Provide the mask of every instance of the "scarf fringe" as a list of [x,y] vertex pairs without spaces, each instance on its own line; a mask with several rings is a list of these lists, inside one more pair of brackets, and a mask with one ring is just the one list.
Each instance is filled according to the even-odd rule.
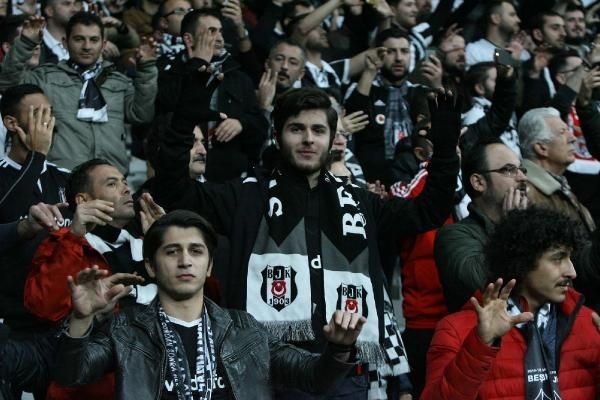
[[378,365],[386,365],[386,359],[382,348],[379,343],[360,341],[356,342],[357,351],[357,355],[359,359],[363,362]]
[[286,342],[296,342],[314,340],[315,336],[312,327],[311,320],[305,321],[259,321],[270,333]]

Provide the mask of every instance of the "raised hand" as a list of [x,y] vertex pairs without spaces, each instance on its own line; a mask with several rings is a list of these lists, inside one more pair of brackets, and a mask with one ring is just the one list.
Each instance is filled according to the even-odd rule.
[[365,70],[373,72],[377,72],[382,66],[386,50],[387,51],[385,47],[379,47],[372,49],[368,50],[365,55]]
[[78,204],[75,213],[72,224],[70,227],[71,232],[82,237],[87,233],[94,229],[95,225],[105,225],[112,221],[112,216],[110,215],[114,212],[113,203],[108,201],[96,199]]
[[234,24],[237,28],[243,31],[239,33],[243,33],[244,25],[243,17],[242,16],[242,12],[240,4],[238,0],[229,0],[224,3],[221,9],[221,14],[222,12],[223,17],[230,19]]
[[44,17],[38,16],[29,16],[24,22],[22,28],[21,35],[32,41],[36,43],[40,43],[41,39],[42,31],[45,25],[45,21]]
[[140,284],[144,282],[144,278],[136,274],[122,273],[117,273],[102,279],[101,284],[102,289],[105,290],[105,298],[107,301],[107,305],[95,313],[98,319],[103,320],[112,314],[119,300],[129,294],[132,289],[131,285]]
[[368,114],[361,110],[352,113],[347,115],[343,117],[342,122],[343,127],[348,133],[352,134],[362,130],[369,124],[369,118]]
[[55,231],[59,229],[58,223],[63,223],[63,218],[60,209],[68,207],[68,203],[58,203],[54,205],[51,205],[41,202],[31,206],[27,217],[18,223],[17,230],[20,237],[26,239],[34,237],[39,232],[46,229]]
[[232,118],[228,118],[223,120],[216,129],[214,135],[214,139],[220,142],[228,142],[230,141],[242,132],[243,128],[240,121],[237,119]]
[[143,193],[139,200],[141,208],[140,215],[143,233],[145,234],[152,224],[161,217],[166,214],[164,209],[159,205],[155,202],[150,194],[146,192],[147,193]]
[[517,209],[523,210],[528,207],[527,186],[521,187],[512,187],[508,189],[504,197],[503,202],[503,210],[504,214],[505,214],[512,210]]
[[329,343],[335,344],[341,346],[350,346],[354,344],[359,336],[363,326],[366,322],[366,318],[358,314],[339,310],[336,310],[333,315],[329,323],[323,327],[323,332],[326,339]]
[[106,277],[109,273],[108,271],[99,269],[97,265],[91,268],[86,268],[80,271],[75,278],[68,275],[67,282],[71,296],[73,317],[80,319],[84,319],[92,316],[98,311],[107,306],[110,296],[107,296],[107,287],[102,283],[102,279]]
[[277,82],[278,72],[268,67],[266,67],[265,71],[262,75],[258,87],[257,94],[257,98],[260,108],[264,110],[269,109],[273,104],[273,100],[275,96],[276,92],[276,88]]
[[507,303],[510,293],[516,284],[516,280],[512,279],[502,289],[503,281],[500,277],[496,282],[489,284],[483,294],[482,305],[473,296],[470,300],[477,314],[478,318],[477,332],[482,341],[487,344],[491,345],[511,330],[515,325],[533,320],[534,315],[530,312],[526,312],[515,315],[510,315],[507,310]]
[[420,70],[422,75],[425,79],[431,88],[439,89],[443,88],[442,83],[443,67],[441,62],[436,56],[432,55],[426,59],[421,62]]
[[449,92],[445,92],[442,88],[437,96],[433,96],[428,99],[429,108],[431,117],[431,124],[430,137],[434,147],[434,154],[450,155],[456,153],[456,148],[461,130],[461,108],[462,100],[460,96],[456,96]]
[[36,112],[33,105],[29,108],[27,120],[27,133],[24,132],[22,128],[17,125],[15,128],[17,134],[22,142],[28,150],[38,152],[47,155],[48,152],[52,143],[53,131],[55,124],[55,117],[52,116],[51,106],[47,105],[40,105]]
[[158,50],[158,46],[154,39],[150,37],[142,37],[140,45],[136,50],[136,60],[138,63],[143,62],[154,60],[157,58]]
[[215,45],[217,38],[217,34],[209,31],[209,30],[205,30],[199,34],[195,36],[195,40],[192,48],[189,53],[190,57],[199,58],[209,63],[213,57]]

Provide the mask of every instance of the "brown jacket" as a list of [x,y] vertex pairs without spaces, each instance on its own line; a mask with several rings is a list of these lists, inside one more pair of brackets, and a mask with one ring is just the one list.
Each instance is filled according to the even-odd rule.
[[572,191],[566,192],[561,189],[561,183],[548,172],[541,167],[530,160],[524,159],[523,166],[527,168],[527,176],[528,180],[527,184],[529,189],[528,196],[530,203],[547,207],[561,211],[575,220],[580,221],[590,234],[595,230],[595,224],[587,208],[580,203]]

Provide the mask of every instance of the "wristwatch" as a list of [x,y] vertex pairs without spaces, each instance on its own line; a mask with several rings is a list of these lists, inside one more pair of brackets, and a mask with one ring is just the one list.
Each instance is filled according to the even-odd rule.
[[239,40],[243,40],[248,38],[249,37],[249,33],[247,29],[244,29],[244,31],[243,36],[239,37]]

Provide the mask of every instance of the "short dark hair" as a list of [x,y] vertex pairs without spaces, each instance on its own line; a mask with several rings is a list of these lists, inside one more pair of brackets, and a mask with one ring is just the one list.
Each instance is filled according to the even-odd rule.
[[472,65],[466,73],[464,79],[464,87],[471,96],[475,96],[477,95],[474,90],[475,84],[482,84],[487,78],[489,69],[497,67],[494,62],[480,62]]
[[485,18],[484,21],[486,25],[489,24],[490,20],[492,14],[498,13],[502,7],[504,3],[506,3],[514,6],[513,2],[509,0],[492,0],[486,5],[484,13]]
[[93,13],[81,11],[74,14],[69,20],[65,29],[66,33],[66,37],[69,38],[73,29],[75,25],[79,25],[90,26],[94,25],[98,26],[100,30],[101,36],[104,40],[104,26],[99,16]]
[[66,197],[69,204],[69,208],[74,212],[77,206],[75,198],[78,193],[90,193],[92,189],[90,178],[90,172],[95,168],[102,165],[114,166],[110,162],[104,159],[96,158],[87,161],[79,165],[72,170],[66,185]]
[[581,12],[585,15],[585,11],[584,7],[572,3],[568,3],[565,9],[565,14],[568,12],[580,11]]
[[543,27],[546,21],[546,17],[557,17],[564,18],[561,14],[551,10],[545,10],[539,12],[532,16],[529,22],[529,27],[532,32],[534,29],[538,29],[543,32]]
[[156,253],[162,244],[166,232],[170,227],[193,228],[197,228],[200,232],[205,242],[209,254],[209,258],[213,257],[217,244],[217,235],[211,224],[205,219],[196,213],[186,210],[175,210],[165,215],[153,223],[148,230],[145,235],[143,243],[143,257],[148,260],[153,264]]
[[303,63],[305,63],[307,59],[307,56],[305,48],[294,40],[287,38],[282,38],[284,39],[277,40],[271,47],[269,51],[268,57],[271,58],[274,53],[276,48],[281,45],[284,44],[290,46],[300,48],[303,59]]
[[221,17],[217,9],[194,9],[186,14],[182,20],[180,32],[180,36],[184,36],[184,33],[188,33],[194,35],[198,27],[200,18],[208,16],[221,20]]
[[500,139],[491,137],[486,137],[479,140],[462,154],[461,166],[463,186],[467,194],[472,198],[476,197],[478,193],[472,186],[470,182],[470,177],[474,174],[488,169],[489,165],[487,157],[487,146],[494,144],[504,144]]
[[409,43],[411,42],[410,38],[407,32],[401,29],[394,27],[380,31],[375,38],[375,47],[382,46],[385,41],[390,38],[402,38],[406,39]]
[[544,252],[563,246],[571,251],[575,250],[585,242],[584,235],[580,224],[563,213],[559,211],[545,207],[532,206],[524,210],[512,210],[497,224],[484,249],[487,263],[489,269],[488,282],[492,282],[502,277],[505,283],[512,279],[516,279],[518,287],[523,282],[527,275],[537,267],[537,262]]
[[551,77],[553,81],[555,81],[555,77],[557,73],[564,72],[563,70],[567,65],[567,59],[571,57],[581,58],[580,54],[574,49],[566,49],[560,51],[552,57],[548,64],[548,68]]
[[272,113],[274,132],[276,136],[282,135],[284,124],[289,118],[297,115],[301,112],[307,110],[321,110],[325,111],[327,118],[327,122],[330,129],[330,147],[336,132],[338,116],[336,111],[333,108],[328,94],[319,88],[309,87],[293,89],[287,91],[278,97],[275,103]]
[[33,94],[44,94],[43,90],[39,86],[32,84],[22,84],[10,87],[5,91],[0,100],[0,113],[3,117],[8,115],[15,116],[18,110],[18,107],[24,97]]

